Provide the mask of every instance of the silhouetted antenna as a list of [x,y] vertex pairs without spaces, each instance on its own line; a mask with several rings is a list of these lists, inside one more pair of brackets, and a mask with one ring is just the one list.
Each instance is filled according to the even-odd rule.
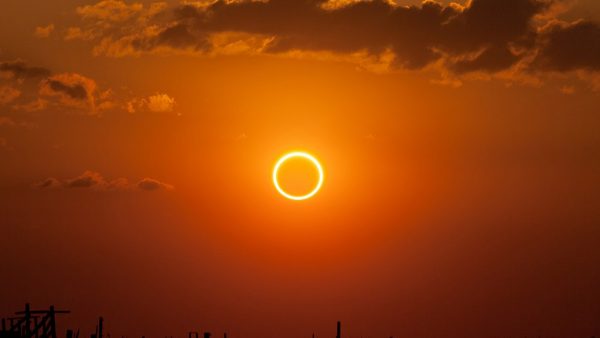
[[339,321],[337,321],[337,331],[336,338],[341,338],[341,322]]
[[98,338],[103,338],[103,317],[99,317],[98,324],[98,330],[97,335],[98,333]]

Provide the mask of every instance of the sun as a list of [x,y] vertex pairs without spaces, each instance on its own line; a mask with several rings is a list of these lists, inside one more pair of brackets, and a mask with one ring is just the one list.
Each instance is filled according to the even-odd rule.
[[[283,196],[291,200],[299,201],[306,200],[314,196],[321,188],[324,179],[324,175],[322,167],[319,161],[315,157],[308,153],[300,151],[297,151],[288,153],[280,158],[275,165],[273,170],[272,177],[274,185],[277,191]],[[316,184],[312,190],[306,194],[302,195],[295,195],[285,191],[280,185],[278,176],[280,169],[284,163],[292,159],[303,159],[308,161],[314,166],[318,173],[318,180]]]

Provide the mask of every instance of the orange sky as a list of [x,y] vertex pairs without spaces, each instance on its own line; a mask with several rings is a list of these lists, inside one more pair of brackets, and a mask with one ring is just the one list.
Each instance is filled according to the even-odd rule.
[[[335,320],[342,320],[347,337],[588,336],[600,334],[600,247],[600,156],[600,6],[597,1],[477,0],[460,4],[409,1],[356,3],[288,0],[257,2],[43,1],[4,2],[0,16],[0,242],[3,261],[0,283],[0,315],[8,315],[30,301],[35,308],[54,304],[74,312],[61,320],[61,328],[80,327],[84,336],[93,330],[95,316],[104,315],[108,332],[115,336],[182,337],[190,330],[228,331],[233,338],[334,336]],[[320,158],[326,173],[325,185],[315,198],[301,202],[288,201],[277,193],[271,182],[271,169],[280,155],[301,148]]]

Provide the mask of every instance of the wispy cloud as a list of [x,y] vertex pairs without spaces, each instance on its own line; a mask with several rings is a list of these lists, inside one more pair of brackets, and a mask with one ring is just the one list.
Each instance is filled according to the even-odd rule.
[[34,187],[40,189],[68,189],[83,190],[106,191],[133,191],[137,190],[144,191],[171,190],[175,188],[171,185],[152,178],[144,178],[135,183],[131,183],[127,178],[120,178],[109,180],[99,173],[91,170],[87,170],[78,176],[61,180],[53,177],[48,178],[39,182],[33,184]]
[[86,107],[93,111],[95,110],[95,97],[97,86],[95,81],[79,74],[73,73],[65,73],[51,76],[43,81],[40,88],[40,94],[47,97],[56,97],[64,104],[68,106],[81,107]]
[[54,30],[55,27],[54,24],[50,24],[46,26],[39,26],[35,28],[34,32],[34,36],[38,38],[48,38]]
[[154,179],[150,178],[145,178],[143,179],[137,183],[137,187],[142,190],[150,191],[163,190],[171,190],[175,188],[172,185],[164,183]]
[[116,93],[110,88],[100,88],[95,80],[79,73],[69,72],[54,74],[48,69],[42,67],[32,66],[21,60],[0,62],[0,75],[4,78],[5,84],[0,84],[0,105],[8,105],[14,110],[28,112],[41,111],[54,108],[63,111],[97,116],[101,115],[106,111],[151,112],[164,113],[173,111],[176,103],[175,98],[165,93],[158,93],[145,97],[132,97],[132,93]]
[[15,61],[0,62],[0,75],[3,75],[5,77],[19,79],[25,79],[32,78],[36,79],[43,78],[50,75],[50,71],[47,69],[42,67],[28,66],[24,61],[19,60]]
[[129,113],[134,113],[142,111],[147,111],[157,113],[166,113],[173,112],[175,104],[175,99],[167,94],[163,93],[159,93],[143,98],[136,98],[132,99],[127,102],[126,108]]

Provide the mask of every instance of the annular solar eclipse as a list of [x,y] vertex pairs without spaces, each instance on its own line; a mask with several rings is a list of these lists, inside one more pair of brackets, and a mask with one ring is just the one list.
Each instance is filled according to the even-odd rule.
[[[319,161],[315,157],[308,153],[300,151],[296,151],[288,153],[280,158],[275,165],[273,171],[272,175],[273,183],[277,191],[283,196],[288,199],[293,200],[299,201],[306,200],[314,196],[321,188],[324,179],[324,175],[322,167]],[[318,172],[318,180],[316,184],[313,189],[309,192],[303,195],[295,195],[288,192],[282,188],[279,182],[279,171],[281,167],[286,161],[297,158],[304,159],[312,163]]]

